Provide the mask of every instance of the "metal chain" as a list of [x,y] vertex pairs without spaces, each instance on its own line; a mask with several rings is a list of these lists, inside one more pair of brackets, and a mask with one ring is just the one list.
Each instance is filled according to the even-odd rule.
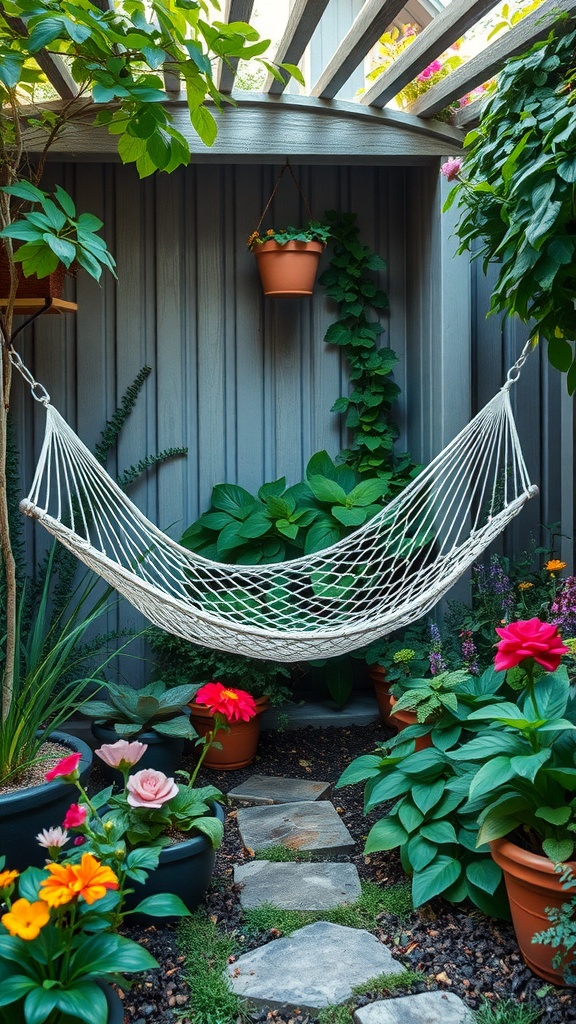
[[532,339],[529,339],[525,345],[518,359],[517,360],[508,371],[505,384],[504,385],[504,389],[508,389],[519,379],[521,371],[531,352],[533,347]]
[[8,357],[12,365],[21,375],[30,386],[31,394],[35,400],[46,406],[50,404],[50,396],[45,387],[40,383],[36,381],[31,371],[27,368],[18,352],[11,345],[8,351]]

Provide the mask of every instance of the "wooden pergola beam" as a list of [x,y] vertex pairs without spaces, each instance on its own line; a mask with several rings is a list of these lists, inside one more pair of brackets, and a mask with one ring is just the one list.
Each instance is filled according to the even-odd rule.
[[[297,66],[330,0],[295,0],[289,16],[288,22],[274,58],[276,63],[288,62]],[[274,94],[281,94],[287,85],[287,80],[280,82],[269,74],[264,85],[264,92]]]
[[[254,4],[254,0],[226,0],[226,3],[222,20],[229,23],[238,21],[249,23]],[[238,59],[234,58],[227,63],[221,60],[219,63],[215,77],[216,81],[216,86],[219,91],[225,93],[230,93],[234,86]]]
[[499,72],[508,59],[525,51],[535,42],[546,37],[562,13],[571,13],[576,11],[576,0],[562,0],[561,11],[557,0],[548,0],[511,29],[503,34],[482,51],[433,87],[412,105],[410,112],[422,118],[432,117],[445,107],[457,100],[488,80]]
[[382,107],[395,96],[448,47],[462,35],[489,10],[493,7],[493,0],[454,0],[442,12],[437,15],[406,49],[393,62],[389,67],[360,98],[360,102],[365,105]]
[[342,41],[310,93],[312,97],[332,100],[367,54],[371,48],[390,25],[404,5],[404,0],[366,0],[348,32]]

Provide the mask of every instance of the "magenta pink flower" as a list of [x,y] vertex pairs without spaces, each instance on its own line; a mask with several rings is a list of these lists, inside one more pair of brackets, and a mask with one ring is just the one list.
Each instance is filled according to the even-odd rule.
[[45,777],[46,781],[51,781],[61,776],[65,781],[71,780],[77,771],[82,755],[78,752],[65,757],[46,773]]
[[87,809],[85,806],[75,803],[71,804],[66,813],[63,823],[63,828],[77,828],[81,826],[85,823],[87,815]]
[[254,698],[244,690],[227,688],[220,682],[211,682],[206,684],[198,690],[194,698],[197,703],[208,707],[213,714],[220,713],[229,723],[237,721],[248,721],[256,715],[257,711]]
[[85,843],[86,841],[86,837],[81,835],[75,838],[73,842],[74,847],[75,846],[79,846]]
[[128,793],[127,800],[130,806],[137,807],[158,808],[178,794],[178,787],[173,778],[168,778],[163,772],[150,768],[139,771],[128,778],[127,787]]
[[563,654],[569,653],[569,649],[563,644],[556,625],[542,621],[536,617],[529,620],[521,620],[495,630],[501,638],[498,644],[494,665],[497,671],[507,670],[518,665],[527,658],[532,658],[547,671],[553,672],[558,668]]
[[440,60],[436,59],[421,72],[417,77],[417,81],[423,82],[428,80],[436,73],[442,69],[442,64]]
[[130,742],[124,739],[120,739],[112,744],[104,744],[94,752],[109,766],[122,771],[135,765],[141,758],[149,746],[138,741]]
[[458,157],[459,158],[452,158],[446,161],[440,168],[441,174],[449,181],[455,180],[458,176],[462,166],[463,159]]

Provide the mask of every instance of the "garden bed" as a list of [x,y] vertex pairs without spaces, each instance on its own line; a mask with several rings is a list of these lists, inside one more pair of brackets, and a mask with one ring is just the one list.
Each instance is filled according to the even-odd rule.
[[[474,908],[463,905],[453,907],[438,899],[403,920],[387,914],[379,919],[375,932],[405,966],[426,976],[403,991],[446,990],[458,995],[475,1010],[487,999],[494,1003],[504,999],[534,1002],[542,1012],[541,1024],[568,1024],[576,1021],[576,996],[571,989],[553,988],[531,974],[521,959],[510,923],[490,919]],[[386,734],[380,725],[373,726],[269,732],[262,735],[257,762],[248,768],[228,773],[204,772],[198,781],[218,785],[225,792],[257,773],[331,781],[335,782],[344,768],[359,754],[371,751]],[[189,995],[184,976],[185,960],[177,941],[177,927],[154,924],[128,930],[131,936],[145,943],[163,966],[136,983],[125,995],[126,1024],[164,1024],[181,1019],[192,1024],[207,1024],[192,1013],[186,1016]],[[241,909],[233,882],[233,865],[246,859],[238,833],[234,808],[228,809],[224,842],[217,855],[214,879],[207,898],[206,912],[219,928],[235,933],[236,955],[279,936],[273,934],[243,937]],[[389,886],[406,879],[396,851],[363,857],[362,848],[370,823],[362,814],[362,785],[335,791],[333,801],[359,848],[350,859],[357,865],[361,879]],[[254,1021],[270,1019],[302,1024],[311,1017],[258,1009],[249,1016]],[[383,992],[366,993],[356,996],[358,1005],[386,996]]]

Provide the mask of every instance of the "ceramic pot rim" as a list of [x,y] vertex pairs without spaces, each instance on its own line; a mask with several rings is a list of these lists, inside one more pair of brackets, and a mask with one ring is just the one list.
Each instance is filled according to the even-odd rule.
[[277,242],[273,239],[272,239],[257,246],[253,251],[256,258],[263,253],[267,253],[287,251],[292,252],[303,252],[322,253],[325,247],[323,243],[315,240],[303,241],[290,240],[282,245]]
[[[38,785],[0,795],[0,809],[4,804],[19,805],[31,800],[39,799],[42,793],[47,804],[53,803],[53,798],[61,795],[64,788],[70,784],[54,780],[50,783],[43,782]],[[92,752],[90,747],[82,740],[71,734],[54,730],[48,738],[64,746],[70,747],[72,752],[80,752],[82,756],[79,765],[81,774],[92,764]]]
[[[543,873],[558,877],[554,869],[554,864],[549,858],[544,855],[540,855],[524,849],[511,841],[506,837],[490,841],[490,847],[493,855],[496,854],[495,859],[499,857]],[[576,865],[572,861],[571,867],[576,870]]]

